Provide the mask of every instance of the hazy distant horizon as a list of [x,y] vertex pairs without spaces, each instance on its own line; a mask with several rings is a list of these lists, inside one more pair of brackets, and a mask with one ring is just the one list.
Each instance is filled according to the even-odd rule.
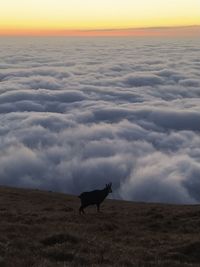
[[192,37],[200,37],[200,25],[188,25],[184,26],[165,26],[157,27],[159,26],[149,27],[125,28],[113,28],[103,29],[105,28],[93,29],[39,29],[41,30],[35,29],[17,29],[13,28],[9,29],[0,29],[0,37],[12,36],[15,37],[25,36],[26,37],[169,37],[167,38],[174,37],[187,37],[185,38]]

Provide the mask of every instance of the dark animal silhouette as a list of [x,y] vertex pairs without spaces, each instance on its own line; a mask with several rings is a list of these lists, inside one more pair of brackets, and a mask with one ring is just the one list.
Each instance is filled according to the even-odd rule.
[[106,184],[106,187],[104,189],[100,190],[96,190],[88,192],[84,192],[80,194],[79,198],[81,199],[81,205],[79,209],[79,214],[84,213],[84,208],[85,208],[90,205],[95,205],[97,206],[97,210],[99,213],[100,209],[100,204],[102,203],[109,193],[112,193],[112,188],[111,190],[112,183]]

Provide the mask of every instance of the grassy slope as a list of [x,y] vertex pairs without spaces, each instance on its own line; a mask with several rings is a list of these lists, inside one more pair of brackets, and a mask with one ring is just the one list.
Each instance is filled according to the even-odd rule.
[[182,206],[154,204],[131,203],[131,202],[107,200],[102,204],[102,213],[96,214],[96,207],[90,207],[86,210],[87,214],[81,216],[78,214],[79,200],[77,197],[56,193],[33,190],[17,189],[0,187],[0,266],[19,267],[32,266],[36,267],[73,266],[166,266],[200,266],[200,206]]

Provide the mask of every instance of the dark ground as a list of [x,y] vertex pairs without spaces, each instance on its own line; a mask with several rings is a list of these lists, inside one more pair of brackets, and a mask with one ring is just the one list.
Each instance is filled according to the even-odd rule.
[[85,215],[78,215],[79,201],[77,197],[57,193],[34,190],[19,189],[0,187],[0,266],[17,267],[25,267],[88,266],[135,266],[139,267],[164,266],[168,267],[175,266],[184,267],[200,266],[200,206],[188,206],[138,203],[121,201],[107,200],[102,204],[102,212],[97,215],[95,206],[87,208]]

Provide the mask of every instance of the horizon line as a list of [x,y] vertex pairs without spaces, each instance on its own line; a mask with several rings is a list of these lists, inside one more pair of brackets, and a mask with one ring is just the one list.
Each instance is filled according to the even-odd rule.
[[46,36],[55,36],[88,37],[92,36],[97,37],[101,37],[106,36],[104,37],[125,36],[133,36],[137,37],[141,36],[157,37],[182,36],[195,36],[200,37],[200,25],[185,25],[181,26],[163,26],[141,27],[126,28],[94,29],[13,29],[0,29],[0,37],[7,36]]

